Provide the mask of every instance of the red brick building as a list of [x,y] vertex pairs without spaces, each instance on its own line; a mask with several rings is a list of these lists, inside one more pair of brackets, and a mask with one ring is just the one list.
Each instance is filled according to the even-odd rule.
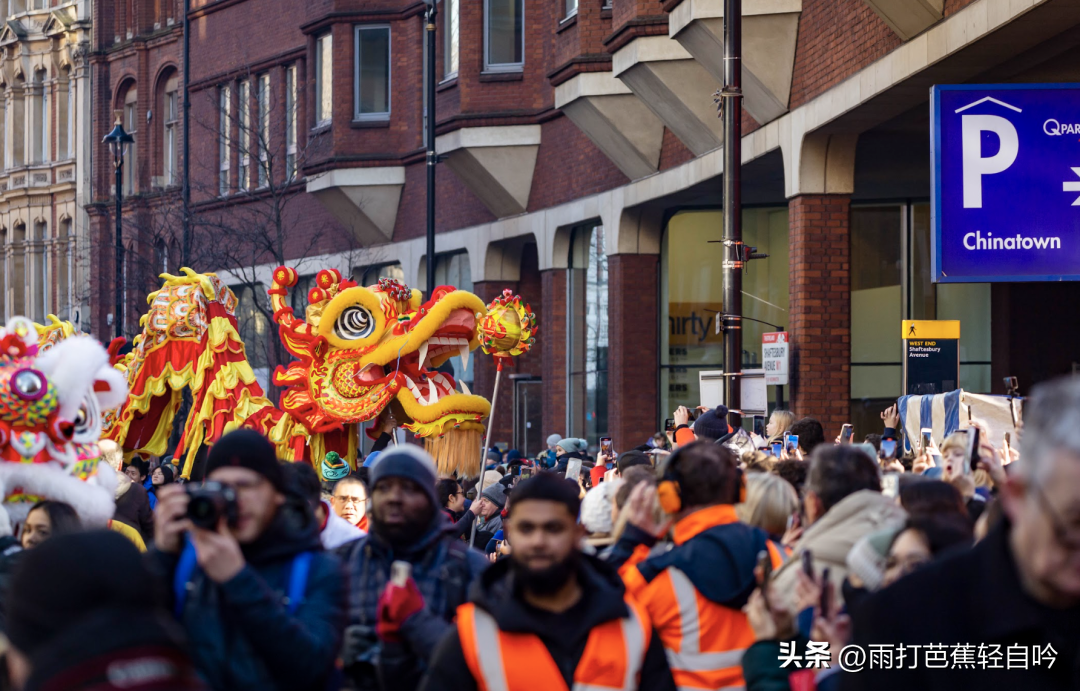
[[[528,297],[539,317],[542,336],[536,350],[518,361],[511,384],[501,389],[495,438],[535,453],[549,432],[595,440],[608,433],[620,451],[645,441],[677,405],[700,402],[699,373],[723,368],[721,338],[714,333],[721,292],[719,251],[723,138],[712,98],[722,72],[723,0],[440,0],[437,24],[437,142],[445,161],[437,167],[437,279],[491,297],[507,287]],[[1074,80],[1080,6],[1067,0],[744,0],[744,238],[770,258],[750,263],[744,282],[744,368],[759,364],[761,333],[782,327],[792,333],[792,383],[784,393],[797,415],[817,415],[830,433],[851,420],[861,434],[872,431],[878,412],[901,392],[899,321],[904,318],[962,318],[960,386],[972,391],[995,391],[1004,373],[1030,382],[1067,370],[1077,357],[1067,345],[1032,360],[1030,339],[1013,326],[1048,317],[1030,304],[1077,297],[1071,286],[932,285],[929,276],[929,87],[935,83]],[[260,209],[288,207],[286,237],[264,254],[209,253],[197,270],[231,270],[237,282],[267,279],[280,254],[307,276],[331,265],[369,282],[379,275],[397,275],[414,287],[424,287],[425,162],[422,75],[424,4],[409,0],[282,2],[270,0],[194,0],[191,13],[191,163],[193,214],[209,233],[202,249],[248,243]],[[177,54],[176,30],[153,33],[147,18],[128,36],[96,30],[102,115],[125,101],[124,79],[138,81],[139,112],[149,109]],[[490,396],[494,373],[490,363],[475,355],[463,377],[475,392]],[[152,142],[137,149],[145,180],[157,175]],[[126,26],[99,9],[104,26]],[[105,201],[109,187],[100,170],[98,191]]]

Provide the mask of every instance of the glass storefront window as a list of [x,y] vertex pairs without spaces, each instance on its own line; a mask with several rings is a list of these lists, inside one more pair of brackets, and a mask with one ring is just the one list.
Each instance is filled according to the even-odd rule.
[[366,287],[376,285],[381,278],[390,278],[404,282],[404,272],[400,263],[392,263],[378,266],[362,267],[353,268],[353,279],[358,285]]
[[[720,210],[678,212],[668,222],[661,249],[661,350],[660,413],[667,418],[680,404],[692,407],[700,404],[699,374],[702,370],[723,370],[723,336],[716,333],[716,319],[722,308],[722,248],[708,242],[721,239],[723,218]],[[743,369],[758,368],[761,362],[761,334],[788,327],[789,264],[788,259],[788,211],[786,207],[745,209],[743,216],[743,242],[770,257],[749,262],[743,277]]]
[[608,430],[608,390],[607,367],[609,341],[608,318],[608,270],[603,226],[582,226],[573,231],[569,266],[568,305],[568,329],[570,336],[569,382],[570,436],[585,439],[593,451],[598,446],[600,437],[605,436]]
[[990,286],[986,284],[932,284],[930,267],[931,237],[929,204],[921,202],[851,207],[851,418],[857,437],[882,430],[879,414],[903,393],[901,319],[961,320],[960,361],[960,388],[977,393],[990,393]]

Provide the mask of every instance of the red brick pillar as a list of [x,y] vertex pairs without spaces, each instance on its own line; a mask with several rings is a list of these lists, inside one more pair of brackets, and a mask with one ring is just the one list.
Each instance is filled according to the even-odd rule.
[[[508,376],[518,370],[516,366],[512,368],[504,368],[503,376],[500,385],[499,398],[496,403],[492,436],[492,444],[503,442],[513,444],[513,387]],[[478,348],[473,354],[473,379],[472,392],[491,400],[493,394],[496,371],[494,359]],[[487,281],[473,284],[473,292],[487,303],[502,293],[507,287],[515,292],[519,289],[516,281]],[[519,365],[522,358],[516,358],[515,365]]]
[[789,200],[789,245],[790,249],[789,324],[794,352],[791,367],[791,406],[797,417],[809,416],[820,420],[829,439],[850,418],[850,197],[845,195],[800,195]]
[[565,437],[568,433],[566,429],[566,409],[567,401],[566,380],[568,363],[566,350],[567,272],[564,268],[540,271],[541,281],[541,319],[539,323],[539,338],[543,344],[541,351],[542,372],[544,396],[543,413],[543,438],[555,433]]
[[609,345],[607,369],[608,385],[608,428],[615,450],[621,452],[644,443],[659,429],[658,420],[659,315],[659,255],[628,255],[608,256]]

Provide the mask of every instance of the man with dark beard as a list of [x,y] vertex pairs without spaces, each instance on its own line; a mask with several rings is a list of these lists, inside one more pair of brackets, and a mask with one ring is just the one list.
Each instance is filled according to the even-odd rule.
[[469,602],[458,609],[457,624],[439,645],[420,691],[474,691],[478,689],[513,691],[580,688],[622,690],[675,691],[675,687],[662,645],[645,610],[628,597],[617,573],[604,563],[579,551],[584,529],[577,521],[580,505],[577,486],[551,473],[543,473],[516,486],[505,530],[512,549],[509,559],[498,561],[474,583]]
[[[385,450],[370,471],[369,535],[340,547],[337,552],[345,565],[349,587],[349,621],[341,658],[346,673],[360,691],[380,690],[409,691],[415,689],[440,638],[449,630],[457,607],[466,601],[469,585],[488,563],[481,553],[472,550],[448,533],[451,527],[439,505],[435,489],[437,473],[432,458],[417,446],[401,445]],[[411,576],[402,587],[390,584],[391,565],[398,560],[411,564]]]

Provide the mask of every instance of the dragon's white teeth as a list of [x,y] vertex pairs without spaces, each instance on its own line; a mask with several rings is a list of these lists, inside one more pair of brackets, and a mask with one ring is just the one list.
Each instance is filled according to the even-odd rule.
[[462,372],[468,369],[471,354],[468,343],[466,342],[459,345],[459,352],[461,357],[462,367]]
[[433,379],[428,379],[428,392],[429,390],[428,398],[425,405],[434,405],[438,400],[438,394],[437,389],[435,383]]
[[429,341],[424,341],[420,346],[418,350],[418,366],[421,370],[424,367],[427,357],[429,345]]
[[464,381],[459,380],[459,384],[461,388],[463,394],[470,395],[471,395],[471,392],[468,387]]

